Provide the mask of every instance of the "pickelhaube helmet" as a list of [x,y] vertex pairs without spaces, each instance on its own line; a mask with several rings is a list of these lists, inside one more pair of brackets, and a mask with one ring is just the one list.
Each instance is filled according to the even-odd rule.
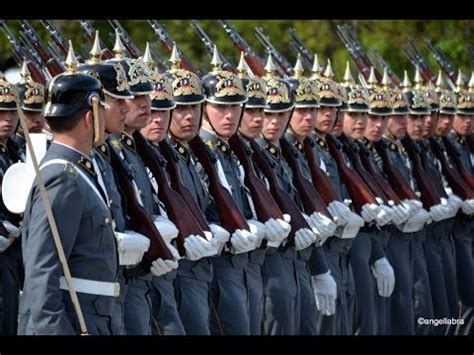
[[408,100],[404,92],[403,92],[397,87],[392,84],[390,79],[386,67],[384,70],[382,81],[382,87],[389,93],[392,107],[392,115],[404,115],[409,113],[409,105]]
[[435,88],[432,82],[428,81],[427,85],[422,88],[424,92],[425,98],[429,106],[431,112],[435,112],[439,110],[439,101],[438,96],[435,90]]
[[78,69],[81,72],[97,76],[101,82],[104,88],[106,94],[118,99],[130,99],[134,97],[130,92],[126,74],[123,66],[119,63],[111,61],[109,62],[103,62],[101,59],[101,54],[102,52],[100,46],[99,34],[97,30],[93,47],[90,52],[90,59],[84,64],[79,66]]
[[70,117],[82,109],[86,109],[93,108],[93,99],[96,98],[103,102],[105,98],[103,87],[98,78],[92,75],[78,72],[77,67],[78,63],[73,50],[71,42],[69,42],[69,52],[65,63],[67,68],[65,72],[56,76],[49,82],[46,92],[46,104],[44,110],[44,118],[65,117]]
[[178,53],[175,45],[174,45],[170,59],[171,67],[164,75],[171,80],[172,92],[175,103],[179,105],[192,105],[204,102],[205,98],[201,84],[197,75],[190,71],[179,68],[181,60]]
[[346,68],[344,76],[342,86],[345,90],[347,96],[346,101],[341,104],[340,110],[344,112],[368,112],[369,109],[367,99],[367,94],[366,90],[359,85],[357,85],[354,79],[350,70],[349,62],[346,62]]
[[207,102],[219,104],[242,104],[247,102],[247,97],[243,87],[241,79],[236,75],[228,71],[222,70],[222,65],[223,63],[219,57],[216,47],[214,45],[214,51],[211,63],[213,70],[202,78],[201,82],[203,87]]
[[0,110],[7,111],[12,111],[16,110],[16,101],[15,86],[4,78],[3,73],[0,72]]
[[132,59],[124,56],[125,48],[121,40],[120,33],[116,29],[116,41],[113,50],[115,54],[114,59],[107,60],[107,63],[118,63],[122,65],[126,74],[126,76],[131,94],[135,96],[140,95],[148,95],[153,92],[152,75],[148,66],[143,62],[142,58]]
[[29,111],[41,112],[43,108],[44,98],[44,86],[40,84],[33,81],[31,77],[26,62],[24,60],[20,74],[20,82],[15,85],[17,85],[18,93],[22,110]]
[[456,113],[456,97],[454,93],[447,89],[444,80],[442,73],[440,69],[438,76],[436,84],[436,88],[435,90],[438,95],[439,105],[440,107],[438,112],[442,114],[453,115]]
[[294,76],[288,80],[288,82],[292,88],[295,98],[295,107],[298,108],[314,107],[315,108],[319,107],[318,98],[318,89],[317,82],[313,80],[303,77],[304,71],[301,61],[300,54],[298,54],[298,58],[294,68]]
[[369,109],[368,113],[371,115],[376,115],[385,116],[393,114],[390,95],[388,91],[379,86],[377,80],[375,76],[374,68],[372,66],[367,83],[368,97]]
[[463,90],[459,93],[457,101],[457,109],[456,113],[459,115],[474,115],[474,72],[473,70],[468,86],[468,90]]
[[322,77],[315,78],[318,88],[319,96],[319,105],[322,106],[339,107],[342,103],[340,99],[338,90],[336,82],[332,79],[334,76],[330,60],[328,58],[328,63]]
[[403,91],[408,101],[408,105],[409,113],[413,115],[426,115],[430,114],[430,105],[426,99],[426,95],[422,88],[422,81],[420,73],[417,67],[414,80],[417,86],[413,87],[408,77],[408,74],[406,70],[404,72]]
[[268,113],[277,112],[284,112],[292,110],[295,106],[294,101],[294,94],[290,84],[286,81],[275,77],[276,68],[273,62],[271,54],[270,53],[265,68],[267,73],[264,79],[266,84],[267,92],[267,108],[263,110]]
[[267,108],[266,97],[266,84],[264,80],[258,77],[254,76],[249,67],[246,65],[243,52],[241,52],[241,55],[238,67],[237,67],[239,78],[241,79],[243,87],[246,92],[248,99],[246,103],[246,108]]

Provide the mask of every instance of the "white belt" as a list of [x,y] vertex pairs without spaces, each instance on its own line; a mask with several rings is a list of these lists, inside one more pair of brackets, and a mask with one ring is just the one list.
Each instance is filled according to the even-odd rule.
[[[72,277],[73,284],[76,292],[88,294],[107,296],[118,297],[120,293],[120,283],[98,281]],[[61,276],[59,280],[61,290],[68,290],[68,288],[65,277]]]

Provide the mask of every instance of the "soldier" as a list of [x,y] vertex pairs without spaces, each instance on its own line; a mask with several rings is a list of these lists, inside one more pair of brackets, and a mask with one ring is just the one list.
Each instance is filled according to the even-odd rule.
[[[20,98],[21,106],[25,116],[29,133],[41,133],[43,129],[43,118],[42,113],[44,97],[44,89],[43,85],[36,83],[32,80],[25,61],[20,72],[21,79],[17,86]],[[20,153],[24,162],[26,159],[26,142],[21,127],[18,128],[15,138],[16,143],[20,146]]]
[[[119,321],[114,305],[119,294],[117,248],[112,223],[112,215],[106,200],[106,194],[96,180],[97,174],[91,161],[92,146],[103,142],[104,124],[103,113],[98,106],[105,101],[101,83],[93,76],[76,72],[76,63],[71,46],[66,63],[67,71],[53,78],[49,84],[45,109],[45,116],[54,134],[54,140],[40,166],[53,213],[71,273],[88,332],[95,335],[110,335],[119,333]],[[38,186],[34,182],[25,212],[23,243],[22,247],[25,267],[24,302],[28,317],[26,333],[39,335],[52,334],[70,335],[79,333],[78,322],[60,264]]]
[[[2,199],[0,203],[0,315],[0,335],[16,335],[17,331],[19,304],[19,294],[22,281],[23,269],[21,255],[21,248],[19,224],[20,220],[17,216],[10,213],[5,206]],[[5,80],[2,73],[0,73],[0,186],[6,170],[13,164],[20,160],[20,155],[18,147],[13,140],[14,135],[18,125],[18,115],[16,111],[16,100],[15,89],[14,85]]]

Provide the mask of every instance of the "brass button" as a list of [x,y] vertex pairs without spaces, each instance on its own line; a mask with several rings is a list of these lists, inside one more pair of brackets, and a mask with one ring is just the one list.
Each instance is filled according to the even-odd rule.
[[110,205],[114,204],[113,203],[113,200],[111,198],[109,201]]
[[326,174],[329,178],[330,174],[329,171],[328,173],[327,171]]
[[111,224],[111,219],[108,217],[106,217],[104,221],[105,224]]

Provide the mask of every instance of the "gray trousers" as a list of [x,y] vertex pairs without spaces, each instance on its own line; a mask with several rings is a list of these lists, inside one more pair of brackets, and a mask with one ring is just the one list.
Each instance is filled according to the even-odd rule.
[[124,322],[126,335],[151,335],[151,310],[150,287],[150,282],[148,279],[140,277],[132,277],[127,280],[127,288],[124,305]]
[[[23,269],[21,253],[21,249],[18,241],[15,241],[9,248],[0,254],[0,335],[16,335],[18,330],[19,300],[19,295],[23,280]],[[24,326],[20,328],[25,328]]]
[[266,250],[264,249],[257,249],[249,252],[249,261],[245,269],[249,300],[250,324],[250,335],[262,335],[262,330],[263,308],[264,296],[263,283],[262,266],[264,262]]
[[307,261],[299,258],[296,258],[295,263],[298,283],[300,310],[300,315],[299,330],[297,330],[297,335],[317,335],[316,310],[317,312],[314,290],[311,281],[311,277]]

